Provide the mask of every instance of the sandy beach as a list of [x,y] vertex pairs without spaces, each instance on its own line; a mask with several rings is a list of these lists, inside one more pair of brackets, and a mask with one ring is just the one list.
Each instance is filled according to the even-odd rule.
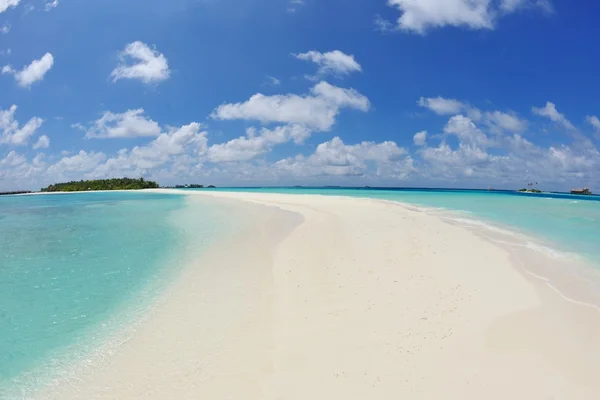
[[189,192],[190,214],[206,200],[228,201],[235,210],[247,218],[246,226],[199,258],[191,261],[136,332],[100,365],[42,394],[43,399],[264,399],[269,400],[346,399],[598,399],[600,391],[600,311],[568,301],[534,277],[523,272],[508,251],[466,229],[416,209],[372,199],[273,194],[202,192]]

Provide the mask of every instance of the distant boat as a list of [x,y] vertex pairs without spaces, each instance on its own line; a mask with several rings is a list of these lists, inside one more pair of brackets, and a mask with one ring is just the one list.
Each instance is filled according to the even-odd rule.
[[572,194],[579,195],[591,195],[592,193],[589,189],[589,188],[585,187],[587,188],[579,188],[573,189],[569,192]]

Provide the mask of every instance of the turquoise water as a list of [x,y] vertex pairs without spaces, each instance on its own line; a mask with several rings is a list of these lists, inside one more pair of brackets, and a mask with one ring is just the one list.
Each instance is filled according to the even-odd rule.
[[210,190],[264,192],[306,194],[375,198],[402,202],[451,211],[454,215],[484,221],[540,239],[549,247],[566,252],[576,253],[600,266],[600,197],[592,196],[576,196],[556,194],[539,195],[523,194],[512,192],[466,190],[409,189],[388,190],[370,189],[312,188],[225,188]]
[[[172,216],[185,206],[185,196],[161,194],[127,193],[88,193],[80,194],[37,196],[0,196],[0,398],[8,398],[8,390],[18,385],[21,392],[29,385],[42,380],[39,371],[45,365],[50,369],[59,367],[68,349],[83,354],[88,338],[112,333],[117,327],[110,324],[118,312],[134,300],[138,310],[143,296],[148,299],[160,289],[160,277],[169,268],[176,268],[189,233],[172,223]],[[194,233],[196,243],[208,243],[215,234],[217,222],[207,208],[203,220]]]

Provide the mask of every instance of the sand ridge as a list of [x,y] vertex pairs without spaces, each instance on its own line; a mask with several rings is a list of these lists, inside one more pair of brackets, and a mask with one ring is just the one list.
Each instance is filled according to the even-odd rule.
[[46,398],[127,399],[466,399],[597,399],[600,383],[595,377],[600,369],[600,314],[566,303],[526,278],[514,267],[509,252],[465,230],[420,211],[377,200],[321,196],[195,191],[188,194],[268,206],[256,210],[254,222],[247,229],[213,249],[207,257],[191,263],[160,306],[152,312],[137,334],[102,368],[74,384],[46,394]]

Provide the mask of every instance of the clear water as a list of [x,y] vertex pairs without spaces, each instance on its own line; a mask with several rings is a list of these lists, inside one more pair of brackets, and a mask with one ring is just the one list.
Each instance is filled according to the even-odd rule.
[[[68,351],[84,352],[88,339],[112,333],[105,328],[118,312],[134,301],[138,309],[142,298],[150,298],[159,291],[161,279],[156,279],[178,266],[190,233],[172,222],[172,216],[185,207],[185,196],[162,194],[128,193],[88,193],[76,194],[37,196],[0,196],[0,398],[8,398],[9,391],[26,387],[42,380],[39,371],[42,366],[56,369]],[[215,215],[208,207],[199,217],[203,224],[197,224],[193,233],[197,247],[208,244],[218,230]]]
[[470,190],[424,189],[372,189],[358,188],[354,189],[332,188],[226,188],[210,190],[268,192],[375,198],[408,203],[421,206],[438,208],[453,212],[455,216],[481,220],[529,235],[542,240],[548,246],[555,249],[576,254],[600,266],[600,196],[576,196],[564,194],[547,194],[539,195],[510,192]]

